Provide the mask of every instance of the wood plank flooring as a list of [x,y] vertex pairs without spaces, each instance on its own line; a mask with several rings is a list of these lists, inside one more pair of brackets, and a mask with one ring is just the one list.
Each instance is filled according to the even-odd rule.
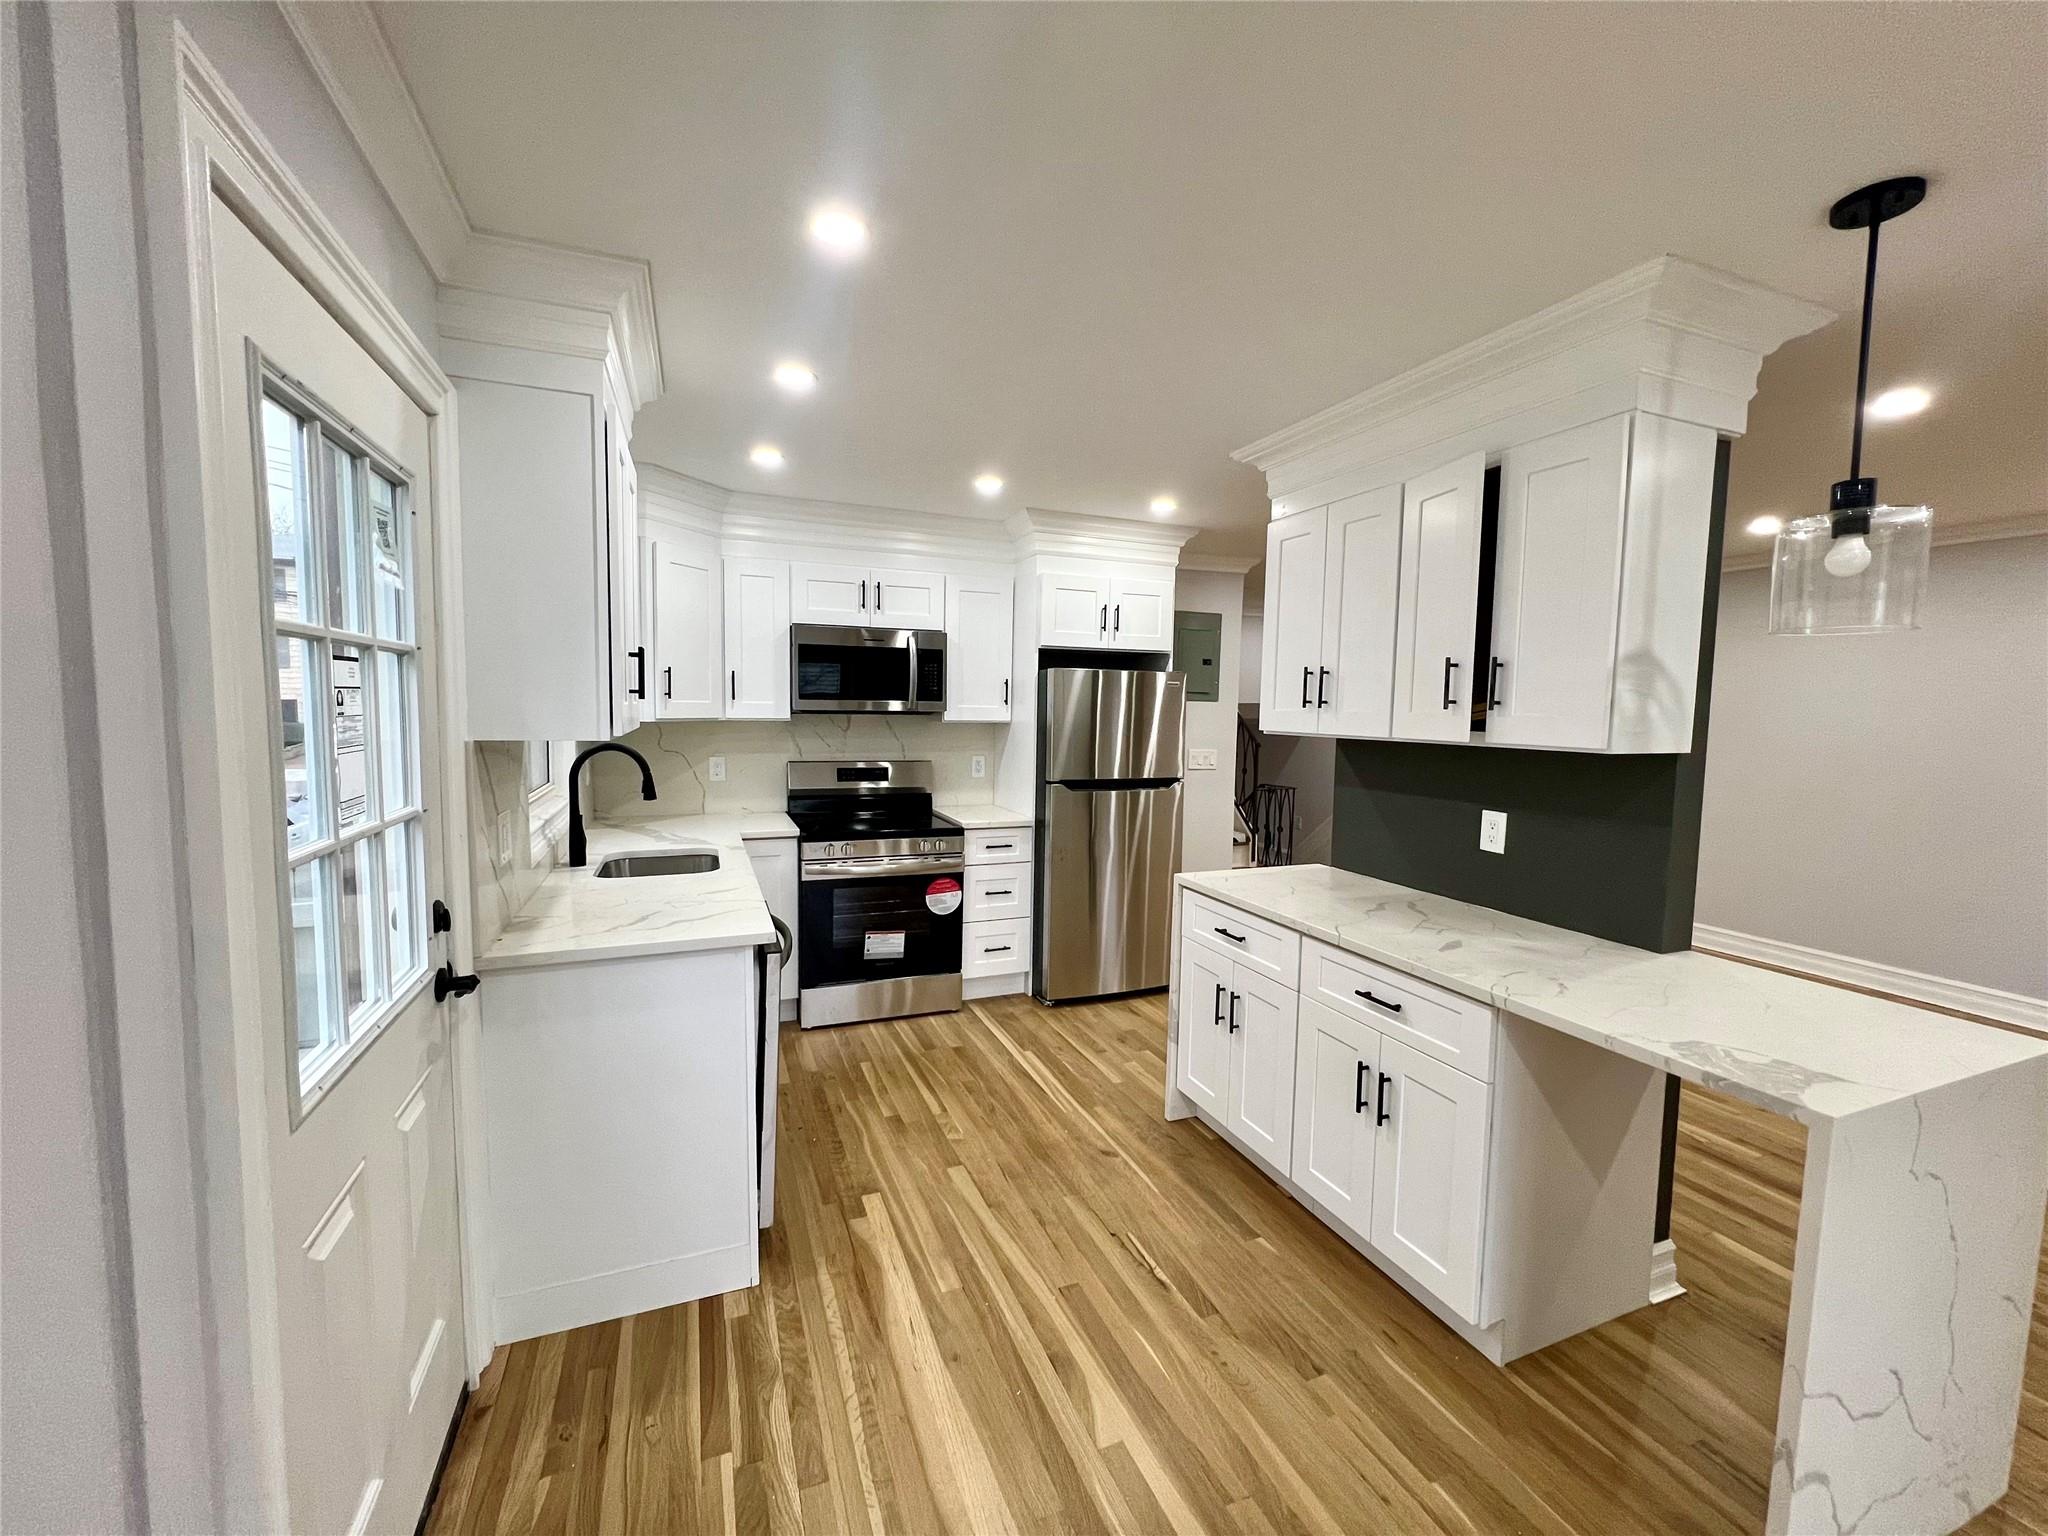
[[[1674,1218],[1684,1296],[1497,1370],[1202,1126],[1162,1121],[1163,998],[1049,1010],[1009,997],[945,1016],[784,1035],[779,1209],[757,1289],[500,1349],[460,1426],[430,1533],[839,1532],[908,1536],[938,1533],[1240,1532],[1247,1536],[1343,1536],[1359,1532],[1756,1532],[1762,1523],[1804,1142],[1794,1124],[1688,1087],[1683,1103]],[[2048,1531],[2048,1316],[2037,1308],[2011,1493],[1969,1528],[1979,1533]]]

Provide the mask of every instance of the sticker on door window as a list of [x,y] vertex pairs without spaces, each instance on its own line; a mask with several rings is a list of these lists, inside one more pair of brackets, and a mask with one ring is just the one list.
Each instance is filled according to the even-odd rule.
[[863,959],[868,960],[899,960],[904,957],[906,934],[904,930],[870,931],[864,935]]
[[959,910],[962,900],[962,890],[958,881],[949,877],[938,877],[929,882],[925,895],[925,900],[928,910],[937,915],[949,915]]
[[339,827],[345,830],[364,821],[368,813],[368,786],[365,718],[360,656],[336,650],[332,659],[333,727]]

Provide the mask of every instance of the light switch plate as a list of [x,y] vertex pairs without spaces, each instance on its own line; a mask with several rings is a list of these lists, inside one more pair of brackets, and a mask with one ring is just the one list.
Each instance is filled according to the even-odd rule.
[[496,821],[496,862],[502,867],[509,866],[512,853],[512,813],[508,810],[498,814]]
[[1507,832],[1507,816],[1505,812],[1492,810],[1482,810],[1479,844],[1481,850],[1497,854],[1504,854]]
[[727,777],[725,756],[715,755],[707,758],[707,769],[708,779],[712,782],[724,782]]
[[1216,749],[1191,749],[1188,755],[1190,771],[1214,771],[1218,765],[1218,754]]
[[970,758],[970,777],[977,779],[984,778],[986,774],[986,757],[982,754],[973,754]]

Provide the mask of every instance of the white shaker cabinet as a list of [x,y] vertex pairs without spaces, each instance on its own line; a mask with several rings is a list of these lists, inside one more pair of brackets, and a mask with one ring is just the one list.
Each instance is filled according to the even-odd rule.
[[1370,1241],[1411,1277],[1465,1318],[1478,1318],[1480,1265],[1485,1218],[1490,1086],[1399,1041],[1382,1036],[1374,1084],[1375,1116],[1386,1115],[1375,1162]]
[[784,560],[737,555],[724,559],[724,714],[726,718],[783,719],[790,718],[790,567]]
[[1373,1028],[1304,996],[1298,1014],[1292,1177],[1331,1218],[1359,1239],[1370,1242],[1376,1147],[1379,1141],[1375,1091],[1382,1038]]
[[840,562],[795,562],[790,568],[790,622],[805,624],[933,629],[943,626],[945,607],[945,578],[941,573]]
[[1226,1033],[1226,1015],[1235,963],[1204,945],[1182,942],[1179,973],[1175,994],[1179,1010],[1176,1085],[1182,1093],[1218,1120],[1224,1118],[1229,1085],[1233,1035]]
[[1403,485],[1391,732],[1396,738],[1463,743],[1470,738],[1474,661],[1473,652],[1482,539],[1485,455],[1474,452]]
[[1013,612],[1014,578],[1007,575],[953,576],[946,581],[947,703],[945,718],[949,721],[1007,722],[1012,718]]
[[1047,647],[1100,647],[1107,644],[1111,579],[1104,570],[1077,574],[1042,574],[1039,595],[1040,612],[1039,643]]
[[945,623],[947,577],[935,572],[877,568],[870,574],[873,584],[870,623],[888,627],[919,629],[940,629]]
[[1041,646],[1171,652],[1173,646],[1174,586],[1172,571],[1159,568],[1126,569],[1107,565],[1073,574],[1044,574],[1040,577],[1038,642]]
[[1264,609],[1264,657],[1262,662],[1260,728],[1269,732],[1312,734],[1318,730],[1317,688],[1323,669],[1323,612],[1328,509],[1320,507],[1275,519],[1268,528]]
[[1391,485],[1274,520],[1268,532],[1265,603],[1267,654],[1262,671],[1261,729],[1286,733],[1381,737],[1389,733],[1401,537],[1401,486]]
[[707,536],[679,531],[648,538],[647,627],[651,639],[648,715],[655,720],[720,718],[723,710],[725,679],[721,661],[723,645],[723,584],[718,544]]
[[1173,644],[1174,610],[1174,582],[1170,573],[1163,577],[1147,574],[1113,574],[1110,584],[1110,646],[1118,649],[1171,652]]
[[1297,995],[1291,988],[1240,963],[1234,967],[1225,1013],[1230,1053],[1230,1087],[1223,1120],[1244,1149],[1284,1176],[1290,1171],[1296,1066]]

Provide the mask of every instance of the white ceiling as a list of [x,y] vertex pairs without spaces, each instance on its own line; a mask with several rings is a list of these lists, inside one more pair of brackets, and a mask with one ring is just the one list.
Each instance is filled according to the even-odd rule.
[[[1769,360],[1732,472],[1730,517],[1816,510],[1846,466],[1862,239],[1825,228],[1827,204],[1859,183],[1913,170],[1931,177],[1928,203],[1885,233],[1872,387],[1923,382],[1937,401],[1920,419],[1872,427],[1865,458],[1888,500],[1931,500],[1947,524],[2041,513],[2048,501],[2048,6],[934,5],[380,5],[378,15],[471,221],[480,228],[646,258],[652,265],[667,392],[636,421],[636,455],[725,485],[979,517],[1025,505],[1139,518],[1153,493],[1172,491],[1208,551],[1261,550],[1262,482],[1230,450],[1662,251],[1677,253],[1831,305],[1847,317]],[[874,246],[852,266],[823,263],[801,237],[808,208],[836,196],[868,212]],[[785,400],[766,375],[786,355],[811,361],[823,378],[813,397]],[[779,475],[748,466],[747,446],[767,438],[789,454]],[[993,507],[968,487],[988,467],[1009,483]]]

